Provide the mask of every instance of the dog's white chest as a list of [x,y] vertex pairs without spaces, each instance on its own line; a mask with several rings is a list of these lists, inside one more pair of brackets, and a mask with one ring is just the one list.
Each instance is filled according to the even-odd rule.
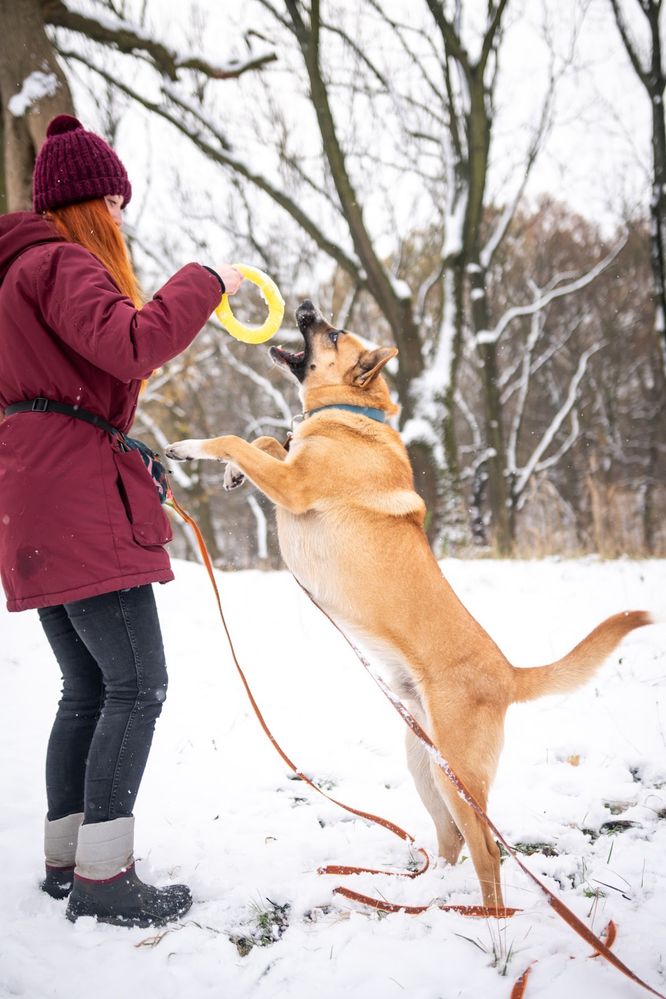
[[279,542],[282,555],[288,567],[296,577],[319,602],[323,598],[326,590],[335,584],[335,572],[330,563],[331,543],[336,543],[331,539],[326,523],[326,517],[315,512],[295,515],[282,508],[277,508],[277,521]]
[[364,649],[374,663],[383,667],[382,672],[392,688],[401,697],[418,698],[417,685],[411,670],[401,654],[383,636],[370,634],[364,625],[362,609],[350,599],[349,588],[338,574],[336,556],[344,545],[338,534],[340,523],[335,514],[310,512],[303,515],[294,515],[283,509],[277,508],[277,520],[280,548],[285,562],[296,578],[307,590],[314,600],[336,623],[347,637]]

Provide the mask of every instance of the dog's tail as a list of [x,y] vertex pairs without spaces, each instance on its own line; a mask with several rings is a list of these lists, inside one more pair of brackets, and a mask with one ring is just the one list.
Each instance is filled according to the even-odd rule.
[[573,690],[587,681],[626,635],[634,629],[654,623],[653,617],[646,611],[625,611],[610,617],[601,623],[568,654],[552,664],[540,667],[518,668],[513,669],[514,685],[512,702],[527,701],[551,694],[562,694]]

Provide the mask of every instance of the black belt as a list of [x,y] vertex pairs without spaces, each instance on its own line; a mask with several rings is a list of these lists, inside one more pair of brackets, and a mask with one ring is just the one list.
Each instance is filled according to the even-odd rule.
[[41,397],[13,403],[6,407],[4,411],[5,417],[18,413],[33,412],[45,413],[52,412],[73,417],[93,425],[114,437],[124,437],[123,433],[101,417],[82,408]]

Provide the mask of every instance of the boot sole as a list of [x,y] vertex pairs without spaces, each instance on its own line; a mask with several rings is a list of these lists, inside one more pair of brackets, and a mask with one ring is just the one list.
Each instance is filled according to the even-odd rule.
[[127,928],[134,927],[147,928],[153,926],[163,926],[178,919],[191,909],[192,901],[186,903],[176,911],[166,916],[156,916],[149,913],[138,913],[134,915],[123,916],[96,911],[93,905],[89,904],[86,900],[70,898],[65,915],[69,921],[74,923],[80,917],[92,917],[98,922],[113,925],[122,926]]

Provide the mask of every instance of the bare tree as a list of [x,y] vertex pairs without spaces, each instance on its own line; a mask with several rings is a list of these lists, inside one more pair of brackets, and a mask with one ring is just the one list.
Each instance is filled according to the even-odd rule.
[[[416,484],[429,509],[428,529],[432,539],[441,542],[449,534],[459,488],[453,403],[464,330],[473,329],[484,391],[483,424],[493,541],[499,552],[510,550],[509,499],[495,340],[486,335],[489,323],[485,287],[487,271],[508,227],[547,127],[549,98],[526,155],[522,177],[489,238],[483,239],[499,48],[508,0],[490,3],[475,51],[465,42],[462,3],[449,17],[441,0],[427,0],[423,13],[433,23],[403,24],[391,19],[376,0],[366,0],[358,16],[365,15],[364,32],[349,24],[349,13],[329,8],[324,19],[318,0],[305,4],[290,0],[256,0],[273,21],[285,59],[297,52],[308,101],[301,103],[317,130],[317,156],[292,139],[285,112],[262,92],[262,102],[278,125],[278,177],[238,154],[209,108],[187,96],[177,80],[181,67],[195,65],[192,58],[176,64],[167,51],[124,26],[118,28],[116,43],[120,52],[140,55],[160,72],[161,99],[149,98],[131,79],[101,65],[92,52],[58,42],[60,54],[71,63],[79,63],[183,132],[203,153],[245,184],[254,186],[284,211],[345,274],[349,298],[357,313],[365,295],[373,299],[387,332],[401,351],[395,382],[401,406],[401,425],[414,467]],[[435,213],[441,219],[440,248],[431,272],[422,275],[415,287],[401,277],[400,248],[387,256],[379,252],[380,235],[366,207],[374,195],[370,179],[392,154],[370,139],[362,142],[360,129],[376,115],[391,119],[396,130],[392,151],[403,177],[427,184]],[[402,93],[375,59],[365,36],[369,30],[387,32],[397,40],[417,83]],[[109,29],[68,13],[61,3],[46,5],[50,22],[107,45]],[[332,92],[362,106],[357,122],[336,110]],[[428,298],[437,293],[442,307],[438,321],[425,326]],[[355,65],[351,81],[337,68],[336,51]],[[417,168],[409,165],[400,133],[416,151]],[[434,169],[427,169],[433,150],[438,161]],[[210,68],[197,63],[197,73],[209,73]],[[392,211],[390,191],[384,203]]]
[[[229,231],[235,245],[264,265],[292,295],[318,293],[337,323],[397,343],[401,357],[392,375],[401,406],[401,428],[412,459],[417,487],[429,506],[428,533],[444,547],[469,528],[459,515],[467,505],[477,539],[501,553],[511,552],[516,536],[516,521],[545,477],[560,497],[573,495],[562,469],[570,467],[586,434],[578,414],[592,378],[599,384],[602,335],[592,335],[581,318],[584,301],[609,264],[590,242],[588,258],[533,269],[514,241],[525,185],[548,132],[556,75],[552,66],[540,116],[510,177],[505,203],[497,207],[489,193],[500,56],[508,21],[509,0],[491,0],[481,7],[458,0],[423,0],[402,20],[377,0],[352,4],[314,0],[253,0],[253,31],[246,37],[247,58],[212,63],[194,33],[176,50],[145,22],[133,24],[123,0],[94,0],[82,15],[63,0],[40,0],[44,38],[72,78],[106,102],[134,103],[181,136],[219,170],[231,199],[228,213],[211,200],[205,211],[184,199],[178,249],[165,245],[158,254],[135,234],[135,251],[157,282],[188,246],[206,250],[206,214]],[[224,429],[248,435],[284,431],[295,398],[261,369],[260,353],[227,346],[212,330],[151,381],[139,418],[158,445],[168,436],[214,435]],[[218,469],[177,469],[219,564],[246,564],[251,550],[270,560],[272,543],[262,499],[248,490],[226,500],[249,543],[227,538],[216,496]],[[500,277],[509,253],[523,264],[508,298]],[[101,117],[110,138],[120,118],[113,108]],[[14,96],[22,89],[23,70],[8,83]],[[0,52],[15,42],[6,35],[0,39]]]
[[627,13],[620,0],[609,0],[623,44],[635,73],[646,91],[650,101],[652,117],[652,194],[650,204],[651,223],[650,232],[651,258],[655,312],[655,329],[660,345],[664,373],[666,376],[666,129],[664,115],[664,94],[666,87],[666,71],[663,63],[660,18],[663,0],[632,0],[629,10],[643,14],[649,42],[647,57],[642,56],[639,43],[629,27],[635,14]]
[[0,99],[2,103],[2,138],[3,152],[0,189],[0,211],[30,209],[32,204],[32,174],[35,157],[44,139],[48,122],[53,115],[59,113],[73,113],[73,101],[67,81],[46,34],[40,0],[0,0]]
[[[490,273],[489,299],[493,304],[490,334],[499,337],[501,363],[499,385],[507,445],[507,467],[512,537],[519,552],[529,551],[536,542],[530,534],[539,518],[539,551],[600,550],[607,554],[645,554],[660,550],[665,538],[655,513],[665,496],[666,462],[665,432],[659,354],[651,329],[650,303],[643,290],[649,270],[648,253],[639,251],[648,226],[628,219],[610,241],[596,226],[552,199],[541,199],[533,210],[519,212]],[[479,536],[485,541],[484,438],[478,424],[482,409],[474,352],[470,346],[460,369],[458,436],[465,484]],[[590,268],[587,262],[596,255],[599,263]]]
[[44,138],[49,119],[57,113],[75,113],[71,91],[46,28],[50,26],[65,29],[109,51],[128,55],[167,79],[175,81],[185,74],[194,74],[212,80],[234,79],[275,59],[274,52],[265,52],[242,61],[233,59],[226,64],[212,64],[195,54],[177,53],[124,20],[110,0],[103,4],[106,16],[100,18],[70,10],[62,0],[0,0],[0,95],[3,110],[2,119],[4,158],[4,208],[9,211],[31,207],[31,180],[35,157]]
[[[352,299],[360,292],[371,295],[378,305],[386,327],[401,351],[401,362],[395,378],[406,423],[415,412],[414,382],[425,373],[428,360],[418,330],[414,299],[408,285],[395,279],[390,263],[380,256],[372,229],[364,212],[364,201],[350,167],[350,155],[341,138],[341,127],[331,107],[329,70],[324,66],[322,37],[337,38],[343,45],[354,44],[344,28],[322,22],[318,0],[309,5],[286,2],[279,8],[268,0],[258,0],[299,56],[310,99],[310,107],[317,125],[323,168],[308,169],[309,155],[303,157],[300,149],[291,157],[283,147],[277,177],[237,152],[217,120],[215,113],[187,95],[166,71],[157,80],[161,98],[148,97],[129,74],[123,75],[101,66],[94,53],[72,43],[69,35],[57,40],[59,54],[72,65],[80,64],[149,110],[172,124],[211,160],[223,166],[229,175],[258,190],[292,219],[303,233],[349,277]],[[414,439],[410,446],[418,486],[431,510],[430,528],[435,535],[439,527],[441,457],[443,453],[437,430],[433,428],[426,439]],[[50,22],[95,38],[92,28],[78,17],[57,20],[49,13]],[[152,60],[156,56],[143,42],[143,54]],[[270,98],[269,88],[262,88],[264,103]],[[131,44],[124,42],[123,52],[133,51]],[[195,73],[206,72],[198,65]]]
[[[0,7],[0,96],[3,104],[0,125],[3,153],[0,175],[0,210],[30,209],[32,200],[31,183],[35,157],[44,139],[49,119],[57,113],[75,113],[71,91],[60,63],[63,58],[53,45],[53,28],[69,39],[77,36],[88,53],[94,46],[96,64],[102,68],[123,55],[144,73],[149,72],[173,82],[185,76],[197,80],[200,92],[203,81],[231,80],[273,61],[276,55],[265,46],[263,52],[213,65],[195,52],[174,51],[140,26],[124,19],[125,4],[107,0],[86,16],[57,0],[2,0]],[[174,364],[172,374],[160,373],[145,395],[138,422],[158,448],[166,442],[160,426],[172,428],[171,438],[184,435],[188,430],[185,405],[188,380],[178,381],[178,364]],[[254,497],[244,499],[264,537],[258,545],[221,546],[208,481],[194,469],[187,478],[181,470],[176,471],[187,486],[191,504],[201,524],[213,557],[219,563],[235,561],[240,550],[263,551],[267,561],[271,556],[265,518]],[[101,112],[106,136],[113,143],[126,98],[110,73],[104,84]],[[185,533],[182,542],[193,556],[194,552]],[[203,419],[209,435],[218,431]],[[203,354],[212,352],[204,340]],[[196,410],[196,392],[190,409]],[[161,418],[159,422],[152,418],[157,412]],[[173,268],[183,261],[173,260]],[[163,420],[166,411],[171,419]]]

